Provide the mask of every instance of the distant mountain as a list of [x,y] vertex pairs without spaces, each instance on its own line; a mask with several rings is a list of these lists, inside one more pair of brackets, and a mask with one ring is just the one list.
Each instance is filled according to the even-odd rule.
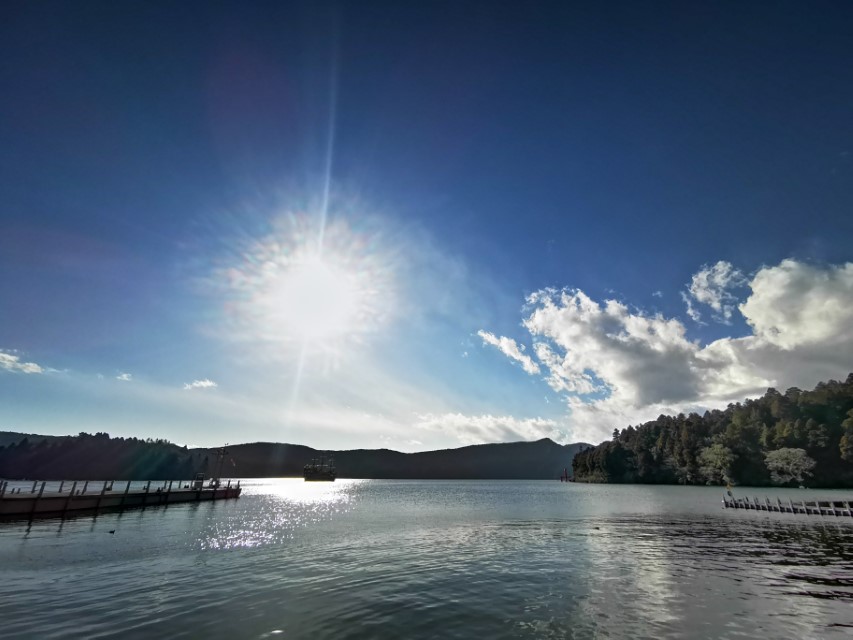
[[[339,477],[355,478],[416,479],[541,479],[558,478],[564,469],[570,469],[575,453],[590,446],[582,443],[561,445],[546,438],[540,441],[476,445],[459,448],[407,454],[386,449],[371,450],[365,449],[327,452],[334,456]],[[303,465],[323,452],[301,445],[266,443],[229,446],[223,475],[239,477],[276,477],[301,476]],[[215,449],[205,450],[207,456],[215,456]]]
[[[221,476],[236,478],[261,477],[301,477],[303,465],[326,452],[334,455],[339,478],[427,479],[557,479],[565,468],[570,470],[575,453],[590,446],[583,444],[560,445],[546,438],[538,441],[479,445],[409,454],[383,449],[322,452],[302,445],[275,443],[254,443],[229,446],[221,468]],[[106,434],[67,436],[60,437],[0,432],[0,477],[40,479],[187,479],[200,472],[209,477],[219,474],[219,449],[199,448],[190,450],[162,440],[155,441],[132,438],[111,438]]]

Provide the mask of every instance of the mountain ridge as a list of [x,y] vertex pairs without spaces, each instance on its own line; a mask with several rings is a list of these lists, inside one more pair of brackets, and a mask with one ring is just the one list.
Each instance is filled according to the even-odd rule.
[[227,445],[227,453],[220,471],[218,447],[187,448],[162,440],[111,437],[105,433],[70,436],[47,436],[0,431],[0,477],[43,479],[166,479],[189,478],[198,473],[238,478],[261,477],[301,477],[303,466],[312,459],[324,454],[334,455],[339,477],[387,479],[535,479],[558,478],[565,469],[570,469],[575,454],[590,446],[584,443],[561,445],[547,438],[509,443],[484,443],[422,452],[406,453],[388,449],[361,449],[326,451],[298,444],[269,442],[258,442]]

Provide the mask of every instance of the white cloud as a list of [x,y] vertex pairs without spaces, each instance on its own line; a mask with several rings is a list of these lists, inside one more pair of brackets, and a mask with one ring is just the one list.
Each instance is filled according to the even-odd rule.
[[515,340],[503,336],[498,337],[491,333],[482,330],[477,333],[483,340],[485,344],[489,344],[495,346],[503,353],[510,358],[520,363],[525,372],[532,374],[536,374],[540,372],[538,364],[533,361],[531,357],[524,353],[524,346],[517,344]]
[[752,327],[756,336],[769,343],[787,350],[809,344],[816,345],[830,341],[835,344],[850,341],[853,334],[853,262],[824,269],[792,260],[785,260],[775,267],[768,267],[759,271],[750,284],[753,293],[740,307],[741,312]]
[[200,389],[209,388],[215,388],[219,385],[217,383],[209,379],[204,379],[200,380],[195,380],[191,383],[185,383],[183,387],[184,390]]
[[487,415],[471,416],[458,413],[448,413],[444,414],[426,414],[418,416],[415,428],[438,431],[455,438],[464,445],[488,442],[511,442],[537,440],[547,437],[557,440],[562,440],[566,437],[556,421],[540,418],[521,419],[510,416],[499,416]]
[[[730,290],[744,285],[747,281],[741,272],[733,267],[731,263],[724,261],[719,261],[711,267],[705,265],[694,275],[688,288],[689,296],[700,303],[710,306],[714,313],[714,319],[725,324],[730,324],[737,300]],[[681,294],[688,307],[687,313],[695,321],[699,322],[699,314],[693,307],[687,295]]]
[[132,374],[128,373],[120,373],[120,374],[116,376],[116,379],[120,381],[132,381]]
[[686,306],[686,313],[692,320],[698,324],[703,325],[708,324],[701,320],[701,314],[693,305],[692,299],[690,297],[685,291],[681,291],[680,295]]
[[45,369],[39,365],[33,362],[25,362],[21,361],[20,356],[14,354],[6,351],[0,351],[0,368],[7,371],[31,374],[36,373],[44,373]]
[[653,297],[662,298],[663,296],[663,292],[659,290],[655,291],[652,294]]
[[[739,309],[754,332],[750,336],[723,338],[705,345],[687,337],[685,326],[678,319],[631,309],[614,299],[597,302],[579,290],[541,290],[528,297],[524,325],[534,339],[534,350],[546,373],[546,380],[555,391],[562,392],[570,410],[572,440],[597,441],[606,438],[615,426],[620,428],[667,414],[714,408],[760,394],[770,385],[782,389],[792,386],[809,388],[821,380],[846,377],[853,367],[853,264],[823,268],[786,259],[777,266],[761,268],[747,284],[752,291]],[[717,299],[722,313],[730,300],[721,294]],[[739,272],[724,267],[730,282]]]

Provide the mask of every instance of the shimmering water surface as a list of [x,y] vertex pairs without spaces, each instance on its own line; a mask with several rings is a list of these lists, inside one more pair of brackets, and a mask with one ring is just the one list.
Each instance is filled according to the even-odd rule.
[[[247,481],[240,500],[155,508],[66,519],[0,523],[0,635],[4,638],[475,638],[816,638],[853,636],[853,520],[722,510],[719,488],[578,485],[547,481],[340,481],[320,484],[287,479]],[[760,489],[744,493],[804,499],[851,499],[851,492],[777,491]]]

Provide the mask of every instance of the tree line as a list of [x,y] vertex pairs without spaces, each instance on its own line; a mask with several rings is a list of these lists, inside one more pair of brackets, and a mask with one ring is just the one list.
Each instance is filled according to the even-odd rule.
[[162,439],[112,438],[106,433],[81,433],[75,436],[45,438],[40,436],[25,437],[4,447],[0,446],[0,477],[12,479],[75,480],[98,479],[104,480],[147,479],[191,479],[197,472],[211,473],[217,462],[216,456],[205,450],[189,450]]
[[804,485],[814,487],[853,487],[853,372],[842,382],[833,380],[819,383],[811,392],[792,387],[783,393],[771,388],[761,397],[730,405],[724,410],[707,411],[702,415],[695,413],[664,416],[638,426],[614,430],[612,440],[577,453],[572,465],[576,481],[590,482],[723,485],[728,483],[753,486],[780,485]]

